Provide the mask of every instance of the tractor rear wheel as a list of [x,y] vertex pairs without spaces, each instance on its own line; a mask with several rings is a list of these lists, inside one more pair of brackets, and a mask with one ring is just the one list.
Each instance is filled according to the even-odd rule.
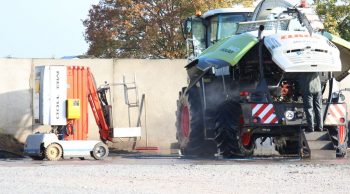
[[251,137],[250,134],[245,134],[247,133],[242,134],[242,125],[241,121],[242,117],[242,112],[240,104],[232,101],[226,101],[220,106],[219,106],[216,120],[216,124],[215,129],[216,135],[215,139],[217,143],[217,147],[219,148],[221,153],[223,157],[247,157],[253,155],[255,146],[254,143],[254,138]]
[[216,146],[214,141],[205,140],[203,118],[201,99],[199,93],[199,92],[196,88],[192,88],[186,95],[185,92],[186,88],[183,88],[179,95],[179,100],[177,101],[176,122],[177,133],[176,135],[182,155],[186,155],[207,156],[213,156],[217,151]]

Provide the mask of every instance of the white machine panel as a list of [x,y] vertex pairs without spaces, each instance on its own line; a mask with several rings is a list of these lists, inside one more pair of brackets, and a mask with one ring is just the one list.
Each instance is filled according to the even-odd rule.
[[89,156],[92,154],[90,154],[93,150],[96,144],[100,143],[102,141],[92,140],[72,140],[74,141],[68,140],[70,141],[58,141],[58,145],[59,144],[62,146],[63,150],[63,158],[76,157],[85,156]]
[[311,36],[306,32],[284,32],[271,35],[265,37],[264,42],[266,46],[269,50],[271,52],[273,61],[283,70],[286,72],[324,72],[329,71],[333,72],[337,71],[341,71],[340,53],[337,47],[333,44],[326,38],[318,34],[314,34]]
[[34,115],[38,115],[36,112],[38,107],[37,104],[39,99],[39,122],[45,125],[67,125],[66,112],[67,88],[67,70],[65,66],[40,66],[36,68],[35,72],[36,78],[35,76],[36,85],[39,79],[40,80],[39,89],[39,97],[38,99],[38,92],[34,90]]
[[113,137],[117,137],[121,138],[128,137],[141,137],[141,127],[132,127],[128,128],[113,128]]
[[66,117],[66,111],[67,89],[67,68],[64,66],[50,66],[50,125],[66,125],[67,122]]

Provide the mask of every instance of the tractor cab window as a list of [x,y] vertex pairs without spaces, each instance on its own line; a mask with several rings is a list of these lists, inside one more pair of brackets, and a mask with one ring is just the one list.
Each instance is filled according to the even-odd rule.
[[206,33],[206,28],[203,22],[203,19],[199,17],[189,17],[183,24],[183,34],[186,40],[187,50],[188,59],[191,61],[200,55],[200,54],[206,47],[206,43],[205,39]]
[[205,29],[206,29],[203,23],[202,19],[198,18],[192,20],[192,31],[193,47],[195,55],[197,56],[206,48],[205,37],[206,34]]
[[215,43],[221,39],[222,39],[235,34],[238,26],[239,21],[240,22],[247,21],[247,13],[243,13],[239,14],[233,14],[235,15],[230,14],[226,14],[214,16],[210,19],[210,39],[209,46]]
[[223,15],[219,17],[219,23],[220,25],[218,31],[218,40],[229,36],[234,35],[237,29],[237,23],[244,21],[245,21],[245,17],[242,15]]
[[218,39],[217,40],[218,24],[218,17],[216,16],[211,18],[210,27],[210,45],[215,43]]

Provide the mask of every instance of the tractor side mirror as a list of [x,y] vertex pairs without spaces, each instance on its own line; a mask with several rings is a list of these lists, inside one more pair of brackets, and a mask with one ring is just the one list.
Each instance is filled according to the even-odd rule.
[[185,38],[186,40],[191,33],[192,31],[192,20],[190,17],[188,18],[184,21],[182,25],[184,39]]
[[185,22],[185,32],[188,34],[192,32],[192,22],[191,18],[188,18]]

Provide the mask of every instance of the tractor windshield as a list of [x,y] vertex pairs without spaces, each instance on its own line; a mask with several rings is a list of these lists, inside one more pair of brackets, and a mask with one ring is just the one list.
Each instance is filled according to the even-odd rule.
[[237,23],[245,21],[247,21],[247,13],[238,13],[234,14],[231,14],[219,15],[211,17],[210,22],[210,41],[209,46],[214,43],[220,40],[221,39],[235,34],[237,30]]
[[242,12],[232,12],[232,10],[221,12],[224,10],[220,9],[213,12],[209,11],[207,15],[201,16],[192,16],[186,19],[182,26],[183,30],[183,34],[186,40],[188,61],[192,61],[202,53],[203,49],[204,50],[221,39],[236,34],[237,29],[239,21],[240,22],[248,21],[251,13],[249,10]]

